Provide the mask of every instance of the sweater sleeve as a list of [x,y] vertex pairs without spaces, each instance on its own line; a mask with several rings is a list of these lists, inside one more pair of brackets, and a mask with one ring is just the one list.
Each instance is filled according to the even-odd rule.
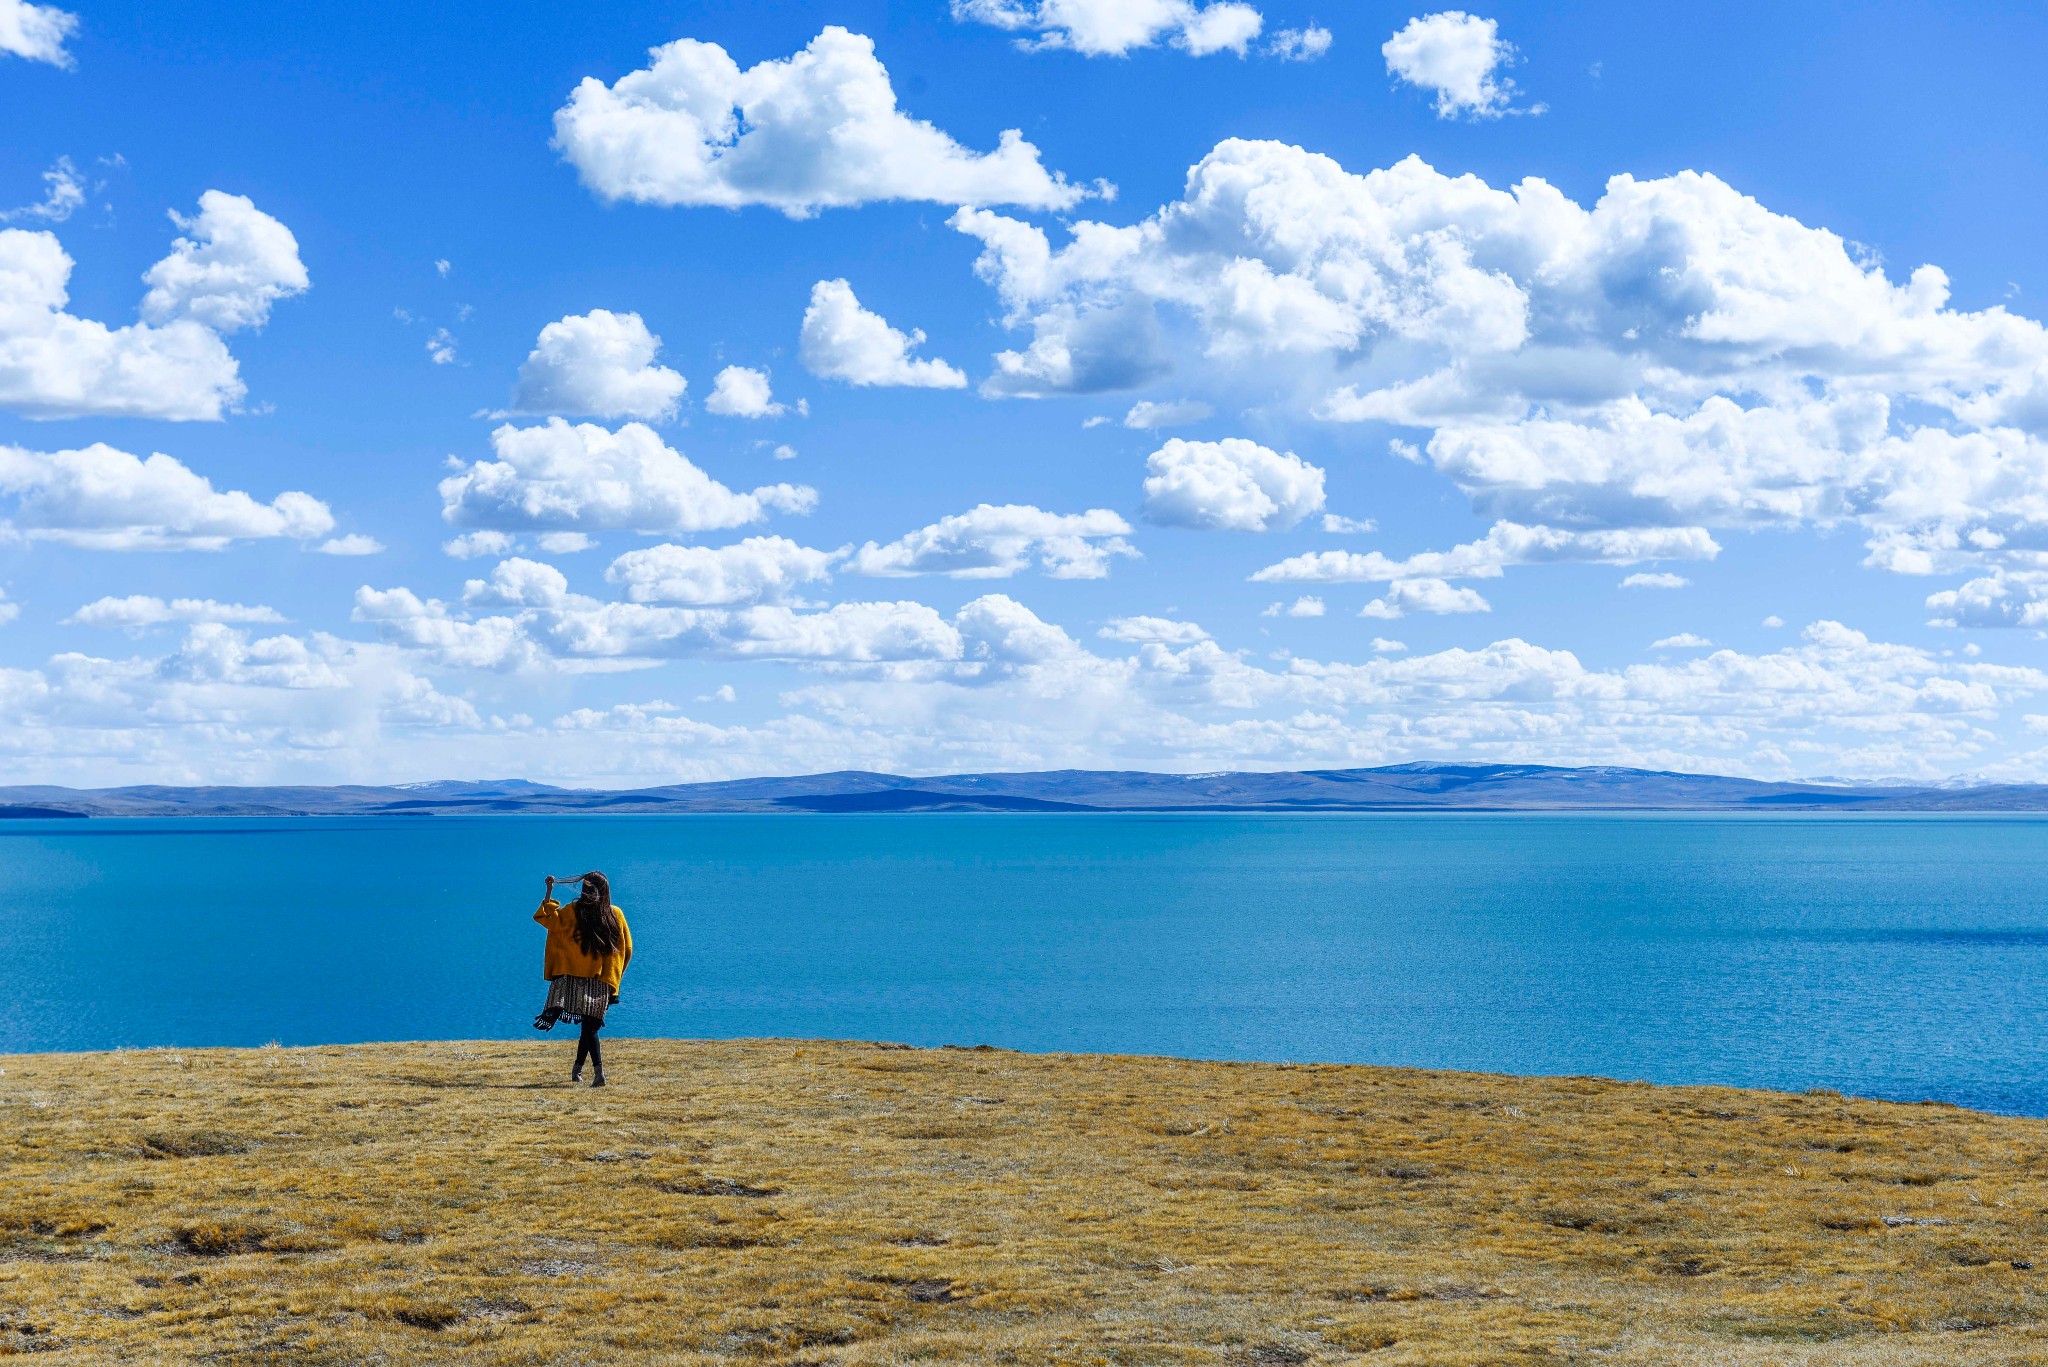
[[621,973],[629,965],[633,952],[633,943],[630,927],[623,913],[614,906],[614,911],[618,916],[621,932],[622,948]]
[[559,929],[558,915],[561,909],[561,904],[553,898],[544,899],[532,917],[535,921],[550,929]]

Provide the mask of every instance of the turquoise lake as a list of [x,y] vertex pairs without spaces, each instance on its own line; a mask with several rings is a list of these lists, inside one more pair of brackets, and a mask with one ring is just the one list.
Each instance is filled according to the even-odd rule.
[[2048,818],[1632,815],[1155,815],[1151,814],[26,821],[0,822],[0,872],[11,892],[0,926],[0,1051],[532,1036],[543,932],[529,921],[546,872],[607,871],[638,944],[608,1035],[832,1037],[1273,1060],[1335,1061],[1803,1088],[2048,1115]]

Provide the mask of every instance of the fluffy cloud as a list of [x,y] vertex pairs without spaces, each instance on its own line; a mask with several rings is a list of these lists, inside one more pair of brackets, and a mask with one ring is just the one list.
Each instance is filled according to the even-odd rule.
[[1004,578],[1028,569],[1034,560],[1053,578],[1086,579],[1106,577],[1112,557],[1138,554],[1123,538],[1132,529],[1124,519],[1110,510],[1095,509],[1079,514],[1053,514],[1029,505],[980,505],[966,513],[950,515],[883,546],[869,541],[853,554],[848,567],[860,574],[887,578],[941,573],[956,578]]
[[67,624],[128,629],[132,630],[168,624],[212,623],[243,624],[277,624],[287,620],[275,609],[267,606],[224,603],[208,599],[180,598],[168,601],[149,595],[132,595],[124,597],[104,597],[82,606],[66,620]]
[[1072,639],[1001,594],[975,599],[948,620],[926,604],[904,601],[843,602],[818,611],[777,604],[731,607],[665,606],[641,602],[607,602],[571,591],[566,577],[552,566],[516,559],[499,563],[488,579],[468,581],[460,606],[421,597],[407,589],[358,589],[354,618],[375,627],[383,638],[440,667],[573,672],[628,669],[678,657],[781,661],[830,670],[874,670],[905,681],[940,674],[970,678],[1079,651]]
[[632,418],[661,421],[673,418],[688,381],[676,371],[653,364],[661,344],[637,313],[617,313],[598,308],[585,315],[569,315],[542,328],[534,348],[520,368],[511,411],[519,414],[587,416],[609,419]]
[[1686,587],[1692,582],[1682,575],[1666,572],[1637,572],[1624,577],[1620,582],[1620,588],[1676,589]]
[[311,281],[299,256],[297,238],[277,219],[259,210],[249,198],[210,189],[201,195],[199,213],[190,217],[171,212],[172,221],[187,235],[175,239],[171,252],[143,276],[149,287],[140,307],[145,321],[159,325],[188,318],[222,334],[264,326],[275,302],[307,291]]
[[1151,616],[1132,616],[1112,619],[1097,631],[1097,636],[1103,639],[1135,644],[1156,643],[1172,646],[1183,646],[1210,639],[1209,633],[1194,623]]
[[1413,18],[1381,46],[1389,74],[1433,93],[1438,118],[1496,119],[1509,112],[1516,92],[1513,81],[1497,73],[1514,59],[1514,48],[1499,38],[1497,22],[1456,10]]
[[1198,401],[1185,400],[1168,402],[1157,402],[1146,400],[1134,404],[1125,414],[1121,424],[1127,429],[1150,430],[1199,422],[1212,416],[1213,410],[1208,404]]
[[0,590],[0,625],[4,625],[17,619],[20,611],[19,605],[7,600],[4,590]]
[[751,537],[729,546],[711,547],[666,544],[630,551],[614,560],[604,576],[610,582],[621,585],[629,601],[674,603],[692,606],[727,605],[782,598],[799,586],[827,579],[839,553],[810,549],[783,537]]
[[85,183],[69,156],[60,156],[55,164],[43,173],[45,188],[44,198],[40,202],[18,209],[0,213],[0,222],[31,218],[53,223],[65,221],[86,202]]
[[444,519],[455,526],[485,531],[628,530],[654,534],[693,532],[737,527],[765,519],[771,510],[802,515],[816,506],[815,490],[781,483],[741,494],[716,481],[641,423],[628,423],[614,431],[592,424],[570,424],[556,417],[534,427],[499,426],[490,436],[497,460],[471,463],[439,484]]
[[906,334],[890,326],[882,317],[862,307],[845,279],[816,282],[802,322],[799,347],[800,360],[815,375],[861,386],[960,388],[968,383],[964,373],[940,359],[911,359],[909,353],[926,339],[921,329]]
[[65,312],[73,261],[52,233],[0,229],[0,405],[33,418],[121,416],[179,420],[217,420],[247,392],[220,333],[262,325],[276,300],[305,290],[308,278],[290,231],[242,197],[207,191],[196,216],[175,219],[187,233],[144,277],[150,287],[141,305],[146,321],[117,328]]
[[964,0],[952,0],[952,14],[957,21],[982,23],[1035,36],[1019,41],[1027,49],[1069,49],[1091,56],[1122,56],[1165,40],[1197,57],[1228,50],[1242,57],[1263,28],[1263,18],[1253,6],[1226,0],[1199,6],[1184,0]]
[[901,113],[887,73],[869,38],[829,25],[800,53],[743,69],[716,44],[683,39],[650,50],[651,63],[610,85],[585,77],[555,116],[555,146],[600,198],[662,205],[771,206],[796,219],[824,209],[888,200],[928,201],[951,205],[1013,204],[1032,209],[1069,209],[1085,192],[1043,167],[1037,149],[1016,130],[1005,130],[994,153],[973,153],[936,127]]
[[2035,628],[2048,627],[2048,592],[2041,581],[2002,574],[1974,578],[1954,589],[1937,592],[1926,597],[1926,606],[1931,613],[1929,625],[1949,627],[1982,628],[2018,627]]
[[1395,442],[1394,451],[1449,476],[1488,517],[1565,528],[1862,526],[1876,567],[1904,573],[2030,573],[2048,535],[2048,329],[2001,307],[1972,312],[1948,308],[1946,276],[1926,265],[1898,281],[1836,235],[1772,212],[1714,177],[1688,171],[1653,181],[1618,175],[1590,208],[1534,178],[1501,191],[1472,176],[1446,177],[1415,158],[1359,176],[1291,145],[1228,140],[1191,169],[1182,198],[1128,228],[1076,221],[1058,250],[1041,228],[982,209],[959,211],[952,222],[985,245],[976,270],[998,290],[1008,323],[1031,332],[1029,346],[999,354],[987,390],[1012,394],[1091,392],[1196,372],[1258,404],[1339,422],[1374,422],[1428,430],[1427,443]]
[[0,0],[0,52],[67,68],[74,64],[63,43],[76,31],[79,21],[76,15],[54,6],[35,5],[28,0]]
[[[1362,662],[1289,658],[1269,670],[1172,619],[1122,619],[1100,638],[1123,652],[1097,655],[1010,597],[979,597],[948,618],[920,604],[848,604],[824,613],[779,606],[730,610],[597,602],[574,593],[549,565],[504,565],[450,605],[396,590],[359,593],[359,613],[388,643],[350,643],[323,636],[252,638],[229,626],[202,623],[168,654],[128,660],[61,655],[39,669],[0,669],[0,693],[9,717],[0,745],[13,771],[42,781],[111,782],[153,779],[389,781],[388,754],[404,756],[406,778],[491,770],[513,759],[535,776],[569,783],[645,783],[851,767],[907,772],[1076,767],[1211,769],[1374,765],[1419,760],[1630,765],[1775,778],[1825,773],[1934,779],[1966,767],[2026,782],[2048,777],[2048,754],[2008,752],[1999,732],[2039,709],[2048,674],[1872,640],[1835,622],[1818,622],[1782,650],[1688,650],[1613,669],[1591,670],[1571,653],[1514,638],[1411,657],[1399,642],[1376,637]],[[480,717],[476,705],[435,685],[433,672],[511,668],[520,656],[548,671],[613,670],[678,656],[787,662],[812,674],[807,685],[781,691],[782,712],[751,725],[709,726],[656,697],[604,706],[575,706],[550,719]],[[465,687],[491,691],[491,675],[470,673]]]
[[556,531],[539,533],[535,540],[540,551],[549,554],[575,554],[595,548],[600,543],[585,533]]
[[1325,472],[1290,453],[1278,453],[1241,437],[1206,443],[1172,438],[1148,458],[1144,494],[1144,515],[1159,525],[1206,529],[1266,531],[1290,527],[1323,507]]
[[[443,552],[454,558],[507,557],[522,549],[526,544],[522,538],[501,531],[481,530],[463,534],[441,544]],[[575,554],[594,548],[599,542],[582,532],[541,532],[531,540],[541,554]]]
[[1508,566],[1548,563],[1629,564],[1658,559],[1712,559],[1721,547],[1701,528],[1653,528],[1580,532],[1548,527],[1529,527],[1503,521],[1494,524],[1483,538],[1443,552],[1423,552],[1397,561],[1378,552],[1331,551],[1304,553],[1253,573],[1253,581],[1378,582],[1422,578],[1499,577]]
[[503,531],[480,530],[459,535],[442,544],[444,554],[459,559],[509,556],[518,547],[519,539]]
[[1326,614],[1326,604],[1322,598],[1305,595],[1297,598],[1291,605],[1275,601],[1262,611],[1262,616],[1275,617],[1283,615],[1294,618],[1306,618],[1321,617]]
[[1704,649],[1711,648],[1713,644],[1710,639],[1689,632],[1685,632],[1662,638],[1653,642],[1651,648],[1660,650],[1671,649]]
[[359,533],[352,533],[331,538],[313,548],[320,554],[345,557],[356,557],[380,554],[385,550],[384,545],[373,537]]
[[1412,612],[1431,614],[1463,614],[1491,611],[1490,603],[1475,590],[1450,584],[1441,578],[1396,579],[1389,584],[1384,595],[1369,602],[1359,611],[1362,617],[1393,621]]
[[387,647],[343,641],[324,634],[257,636],[215,621],[192,624],[178,642],[163,654],[107,659],[80,653],[58,654],[39,669],[0,669],[0,693],[9,711],[9,726],[0,729],[0,753],[17,773],[30,765],[48,781],[93,784],[108,782],[280,782],[314,773],[332,781],[390,781],[391,755],[404,754],[420,735],[476,738],[507,726],[500,718],[484,719],[469,701],[442,693]]
[[[1722,650],[1611,670],[1589,670],[1573,654],[1510,638],[1483,647],[1404,657],[1401,642],[1375,639],[1376,657],[1357,664],[1291,659],[1281,671],[1265,671],[1209,641],[1135,641],[1127,658],[1099,658],[1006,599],[981,616],[980,631],[1013,644],[978,671],[962,662],[917,673],[840,674],[784,695],[791,714],[754,729],[706,727],[664,704],[579,710],[556,722],[584,766],[607,744],[627,772],[703,778],[839,766],[904,771],[1079,767],[1182,768],[1341,767],[1429,759],[1609,764],[1789,778],[1817,772],[1938,778],[1993,746],[1988,720],[2048,686],[2041,671],[1981,665],[1871,640],[1835,623],[1817,623],[1789,648],[1757,656]],[[2016,762],[2013,777],[2038,777],[2048,759],[2038,755]]]
[[286,537],[307,541],[332,531],[334,520],[326,505],[305,492],[283,492],[266,504],[241,491],[216,491],[208,480],[161,452],[143,459],[101,443],[83,449],[41,453],[0,445],[0,496],[16,500],[11,520],[0,524],[0,532],[103,550],[221,549],[235,540]]
[[706,411],[716,415],[756,419],[779,417],[787,411],[787,405],[772,400],[770,378],[766,371],[734,365],[725,368],[716,375],[713,391],[704,403]]
[[236,363],[218,335],[196,322],[181,319],[159,329],[142,323],[116,328],[64,312],[73,263],[52,233],[0,229],[0,405],[30,417],[132,416],[179,420],[213,420],[245,394]]

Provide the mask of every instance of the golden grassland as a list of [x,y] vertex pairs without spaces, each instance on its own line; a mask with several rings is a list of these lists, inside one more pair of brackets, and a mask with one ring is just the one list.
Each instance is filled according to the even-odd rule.
[[45,1351],[54,1362],[415,1363],[1205,1363],[1838,1365],[2048,1363],[2048,1123],[1810,1095],[1328,1066],[1252,1065],[805,1042],[608,1041],[611,1088],[567,1088],[568,1041],[0,1057],[0,1354]]

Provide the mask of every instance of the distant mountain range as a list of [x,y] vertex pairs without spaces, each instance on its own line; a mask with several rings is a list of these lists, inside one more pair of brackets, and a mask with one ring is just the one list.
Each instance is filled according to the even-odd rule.
[[855,771],[609,791],[561,788],[519,780],[430,782],[382,787],[131,787],[85,790],[45,786],[0,787],[0,817],[411,816],[511,813],[787,813],[1203,811],[1773,811],[2048,811],[2048,785],[1912,786],[1761,782],[1718,776],[1619,768],[1446,763],[1412,763],[1365,769],[1179,774],[1081,770],[918,777]]

